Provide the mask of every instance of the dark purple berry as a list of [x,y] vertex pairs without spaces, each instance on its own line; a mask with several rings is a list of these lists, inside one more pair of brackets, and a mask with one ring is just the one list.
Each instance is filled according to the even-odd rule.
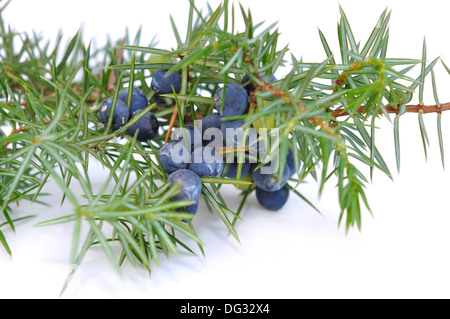
[[[129,111],[127,106],[121,99],[117,99],[112,122],[111,129],[116,130],[126,124],[129,118]],[[112,105],[113,97],[105,99],[100,106],[99,113],[98,113],[101,123],[106,126],[109,118],[110,112]]]
[[190,147],[189,151],[191,152],[198,147],[202,146],[202,134],[199,129],[195,128],[193,125],[187,124],[186,124],[184,128],[178,128],[174,129],[171,135],[171,140],[174,141],[184,141],[184,137],[188,140],[187,147]]
[[247,74],[245,74],[242,79],[241,82],[242,87],[247,91],[247,92],[249,96],[251,91],[252,93],[255,89],[255,86],[253,82],[251,80],[250,76]]
[[191,156],[187,149],[181,141],[176,142],[172,142],[168,143],[162,147],[158,155],[162,165],[166,173],[172,173],[180,169],[186,169],[189,164]]
[[172,198],[174,200],[190,200],[197,201],[201,194],[202,185],[200,177],[192,171],[187,169],[180,169],[170,174],[167,181],[172,185],[178,182],[180,183],[179,188],[179,193]]
[[[141,89],[137,88],[133,88],[131,102],[129,106],[130,113],[132,113],[136,110],[140,109],[144,109],[149,105],[148,100],[145,94]],[[119,94],[118,98],[124,102],[126,105],[128,94],[128,90],[124,90]]]
[[194,204],[184,207],[184,208],[186,212],[191,214],[194,215],[197,213],[199,206],[199,200],[197,200]]
[[282,188],[287,182],[290,176],[290,172],[287,166],[285,168],[282,176],[279,175],[280,170],[278,167],[278,162],[276,159],[255,170],[252,174],[253,181],[255,182],[256,186],[264,190],[269,192],[276,191]]
[[220,130],[222,122],[221,116],[217,114],[213,114],[207,116],[201,120],[201,124],[203,143],[204,146],[221,147],[223,146],[223,136]]
[[[261,161],[266,157],[267,153],[266,145],[264,140],[262,136],[258,136],[257,133],[255,138],[255,135],[249,135],[248,144],[247,143],[248,148],[248,152],[249,156],[253,163],[254,162]],[[253,127],[252,129],[251,127],[252,131],[256,132]]]
[[163,70],[161,69],[156,71],[153,75],[151,83],[151,87],[153,91],[158,94],[171,94],[174,92],[179,93],[181,89],[181,78],[178,72],[174,72],[167,74],[169,70]]
[[214,128],[219,129],[221,128],[222,120],[220,115],[218,114],[212,114],[205,117],[201,120],[201,124],[202,134],[203,136],[204,134],[207,129]]
[[244,130],[242,127],[246,120],[242,119],[237,119],[239,120],[223,121],[221,125],[221,130],[223,138],[225,145],[231,147],[241,146],[242,142],[242,139],[244,135]]
[[197,202],[184,208],[189,213],[195,214],[198,208],[198,201],[201,194],[202,187],[202,183],[200,177],[196,174],[190,170],[186,169],[180,169],[170,174],[167,180],[171,186],[176,185],[174,184],[179,183],[178,189],[179,193],[172,197],[170,201],[174,201],[189,200]]
[[[238,168],[240,164],[236,162],[237,163],[231,163],[226,174],[226,177],[230,178],[235,179],[237,178],[237,174]],[[241,173],[240,176],[241,178],[246,176],[249,174],[253,164],[252,164],[248,162],[243,162],[245,163],[242,163]]]
[[221,176],[224,166],[223,156],[215,149],[207,146],[203,147],[199,147],[195,149],[191,156],[191,162],[188,167],[188,169],[194,172],[201,177],[217,177]]
[[269,192],[259,188],[256,188],[256,197],[260,205],[270,210],[274,211],[279,210],[284,206],[287,201],[289,197],[290,190],[286,186],[276,191]]
[[225,98],[223,99],[224,88],[220,88],[215,92],[214,99],[215,108],[219,113],[223,117],[228,117],[242,115],[248,107],[248,95],[245,89],[238,84],[234,83],[230,83],[225,86]]
[[[158,136],[159,123],[157,119],[153,113],[148,112],[132,126],[128,130],[128,135],[134,136],[138,131],[137,140],[143,142],[153,139]],[[140,109],[135,111],[131,114],[131,118],[133,118],[143,110]]]

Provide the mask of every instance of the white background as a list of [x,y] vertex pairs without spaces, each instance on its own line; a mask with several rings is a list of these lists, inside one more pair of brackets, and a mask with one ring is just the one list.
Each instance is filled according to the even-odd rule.
[[[361,233],[354,228],[346,235],[344,228],[338,226],[339,209],[336,190],[330,182],[321,199],[317,198],[317,183],[302,184],[299,190],[318,206],[320,215],[293,194],[282,211],[271,212],[260,209],[253,194],[237,227],[241,244],[229,236],[219,217],[208,212],[203,204],[194,222],[197,232],[205,244],[206,258],[185,253],[167,259],[162,255],[160,266],[154,265],[151,279],[146,270],[125,264],[122,278],[114,272],[100,247],[90,250],[62,298],[448,298],[450,282],[450,210],[449,206],[450,174],[441,166],[435,114],[425,115],[431,145],[425,162],[416,114],[408,114],[401,119],[402,166],[400,174],[396,172],[392,124],[384,119],[378,122],[377,144],[394,175],[394,182],[378,171],[366,189],[373,215],[364,210]],[[450,66],[450,50],[448,14],[450,8],[446,1],[355,1],[349,0],[333,1],[242,0],[243,8],[251,8],[254,21],[278,22],[281,34],[280,47],[289,42],[292,54],[310,62],[321,62],[325,57],[318,35],[317,28],[322,30],[334,51],[338,53],[336,27],[339,16],[339,2],[344,9],[357,39],[364,43],[385,7],[392,9],[388,57],[421,58],[422,40],[426,36],[429,60],[440,55]],[[144,45],[156,35],[161,49],[177,45],[170,26],[169,13],[173,16],[183,35],[188,12],[188,1],[91,1],[12,0],[4,15],[6,22],[19,32],[34,30],[49,39],[54,39],[59,28],[69,38],[83,25],[85,41],[95,38],[101,44],[108,34],[114,39],[122,37],[127,27],[132,35],[142,24]],[[33,227],[37,222],[71,213],[71,206],[59,206],[61,195],[52,183],[46,190],[54,194],[50,200],[52,209],[22,203],[14,212],[15,217],[36,214],[36,219],[16,224],[16,233],[3,229],[14,253],[12,259],[0,249],[0,298],[57,298],[70,268],[68,259],[73,225],[69,224],[39,228]],[[440,64],[436,72],[441,102],[450,102],[449,82],[450,77]],[[446,166],[450,167],[449,115],[444,114],[442,120],[446,153]],[[232,203],[238,202],[234,188],[227,188],[224,197]],[[93,169],[92,173],[100,186],[105,171]],[[432,95],[428,91],[425,104],[435,104]],[[220,1],[211,1],[211,6],[215,9]],[[204,1],[196,1],[201,8]]]

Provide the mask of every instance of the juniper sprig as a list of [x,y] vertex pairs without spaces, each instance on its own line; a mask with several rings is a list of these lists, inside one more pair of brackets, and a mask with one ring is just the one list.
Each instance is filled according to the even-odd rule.
[[[193,244],[203,252],[202,240],[198,236],[192,221],[195,215],[186,212],[183,208],[196,203],[190,200],[171,200],[178,192],[177,185],[171,185],[158,155],[159,150],[167,143],[174,128],[187,126],[215,111],[215,92],[226,84],[241,84],[245,75],[255,85],[249,93],[248,113],[229,116],[224,120],[242,120],[244,129],[259,126],[264,129],[260,137],[269,151],[267,157],[258,164],[258,168],[274,160],[285,163],[291,151],[295,173],[286,187],[312,206],[298,187],[307,177],[316,180],[321,194],[326,184],[335,180],[340,214],[339,221],[347,231],[353,227],[361,228],[363,209],[371,210],[365,189],[376,169],[392,178],[391,172],[376,144],[377,121],[394,114],[394,135],[397,169],[401,165],[399,127],[403,113],[417,113],[425,155],[430,144],[423,118],[426,113],[436,113],[440,149],[444,166],[444,147],[440,114],[450,108],[450,104],[439,102],[434,71],[440,64],[450,73],[449,69],[440,58],[428,60],[425,40],[421,57],[413,59],[388,56],[390,11],[383,11],[369,37],[363,41],[356,39],[343,9],[337,27],[338,49],[333,51],[321,30],[318,34],[326,56],[322,61],[304,62],[285,47],[278,48],[279,32],[275,24],[254,23],[251,12],[226,1],[204,14],[191,0],[186,34],[183,38],[172,19],[176,43],[172,49],[160,48],[155,43],[141,44],[139,32],[134,38],[127,36],[96,50],[83,42],[80,30],[62,50],[59,41],[52,49],[41,37],[13,32],[0,17],[1,42],[0,47],[0,122],[4,133],[0,140],[0,204],[4,220],[0,224],[0,244],[11,255],[11,250],[2,231],[7,227],[15,229],[14,204],[20,200],[45,203],[44,186],[51,178],[64,194],[62,200],[71,202],[73,211],[37,226],[45,226],[69,222],[73,224],[73,242],[70,248],[70,265],[80,265],[90,247],[99,245],[118,273],[125,261],[151,270],[153,263],[158,264],[161,254],[168,256],[183,250],[194,253]],[[202,197],[210,209],[220,217],[229,233],[239,241],[236,227],[247,200],[256,188],[253,182],[240,177],[244,163],[237,165],[235,178],[227,177],[228,164],[219,177],[202,176]],[[147,95],[149,103],[143,111],[117,126],[113,126],[113,116],[120,92],[127,91],[127,106],[131,101],[133,89],[138,87]],[[128,130],[143,118],[147,112],[152,112],[159,122],[160,134],[147,143]],[[180,89],[160,94],[151,88],[151,79],[157,70],[166,70],[168,74],[180,73]],[[242,188],[238,210],[233,210],[220,194],[223,184],[232,184]],[[100,164],[109,172],[105,182],[99,189],[94,188],[88,172],[92,161]],[[111,109],[105,123],[101,123],[98,112],[104,99],[111,99]],[[426,105],[423,100],[425,83],[431,83],[436,105]],[[70,189],[73,182],[81,186],[84,195],[79,197]],[[246,29],[237,33],[234,22],[241,18]],[[122,250],[120,257],[114,254],[111,244],[119,244]],[[268,81],[282,67],[286,74]],[[419,104],[410,104],[418,90]],[[281,165],[277,175],[283,176],[286,165]],[[421,70],[419,76],[410,75],[414,68]],[[369,177],[362,171],[361,165],[369,168]],[[87,236],[81,230],[88,228]]]

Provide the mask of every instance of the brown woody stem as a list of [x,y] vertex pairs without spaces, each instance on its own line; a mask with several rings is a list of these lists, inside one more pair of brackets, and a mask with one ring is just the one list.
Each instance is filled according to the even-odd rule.
[[[274,96],[278,98],[282,98],[287,100],[290,105],[292,103],[288,100],[288,96],[272,85],[270,83],[266,83],[262,86],[255,83],[255,88],[256,86],[255,92],[260,91],[272,91]],[[339,137],[339,135],[333,131],[333,130],[326,122],[321,119],[317,117],[313,117],[309,119],[314,123],[322,128],[331,136],[335,137]],[[250,101],[252,105],[257,105],[256,100],[256,96],[253,91],[250,96]],[[303,110],[308,108],[299,102],[296,106]]]
[[[411,113],[420,113],[418,112],[427,113],[440,113],[444,111],[450,110],[450,102],[444,103],[439,106],[435,105],[406,105],[406,112]],[[331,114],[335,117],[344,116],[349,115],[348,112],[341,110],[336,110]],[[399,107],[385,106],[386,111],[389,113],[399,113]],[[358,112],[363,113],[365,108],[363,106],[358,109]],[[379,113],[382,114],[381,110]]]

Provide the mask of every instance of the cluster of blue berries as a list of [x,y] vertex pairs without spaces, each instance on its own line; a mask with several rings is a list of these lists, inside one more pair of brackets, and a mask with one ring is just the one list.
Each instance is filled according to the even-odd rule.
[[[174,130],[171,136],[171,141],[163,146],[159,152],[159,159],[166,173],[170,174],[167,181],[172,185],[179,183],[179,193],[171,199],[174,200],[190,200],[196,202],[185,208],[185,211],[192,214],[196,214],[199,204],[199,198],[201,193],[202,185],[200,177],[217,177],[221,176],[224,168],[224,164],[222,156],[216,149],[207,145],[203,145],[202,138],[202,131],[192,125],[188,124],[183,128],[178,128]],[[213,117],[205,117],[202,122],[212,121]]]
[[[161,163],[168,176],[169,185],[178,185],[179,191],[171,200],[192,200],[194,204],[183,208],[187,213],[196,214],[202,189],[201,177],[217,177],[238,178],[238,168],[241,167],[240,178],[252,182],[256,185],[256,198],[261,205],[270,210],[279,210],[285,205],[289,196],[288,180],[295,172],[293,157],[293,153],[289,150],[285,167],[281,176],[278,161],[274,160],[260,167],[261,155],[264,151],[264,144],[257,138],[252,140],[249,136],[257,137],[258,133],[254,127],[244,130],[245,119],[228,120],[228,118],[246,114],[249,109],[249,98],[255,87],[249,76],[245,75],[240,83],[230,83],[216,90],[214,97],[214,112],[192,125],[188,124],[174,130],[171,136],[171,140],[160,149],[158,156]],[[148,98],[140,88],[133,88],[130,105],[127,105],[128,89],[121,92],[118,96],[113,115],[111,129],[117,130],[149,106]],[[151,87],[157,97],[164,94],[179,93],[181,88],[181,76],[176,72],[167,75],[167,70],[158,70],[153,73]],[[148,111],[140,120],[128,128],[128,134],[132,136],[137,135],[137,140],[143,142],[151,140],[158,136],[159,124],[155,115]],[[106,126],[112,108],[113,98],[109,98],[104,100],[100,106],[99,115],[102,124]],[[245,151],[243,163],[239,163],[237,154]],[[269,82],[276,81],[275,77],[271,76]],[[214,132],[219,132],[220,139]]]
[[[217,112],[205,117],[193,125],[187,124],[182,128],[176,128],[171,135],[171,141],[163,146],[159,153],[159,159],[164,169],[169,175],[168,181],[172,184],[179,183],[179,193],[172,200],[191,200],[196,203],[184,209],[187,212],[195,214],[198,208],[198,202],[202,186],[200,177],[220,177],[224,176],[235,179],[238,177],[238,169],[241,164],[240,177],[253,182],[256,186],[256,198],[261,205],[270,210],[279,210],[285,205],[289,196],[288,179],[295,173],[293,153],[289,150],[283,176],[279,174],[280,170],[276,159],[258,169],[259,159],[257,155],[255,161],[250,160],[253,147],[245,147],[245,158],[243,163],[237,162],[236,149],[242,146],[249,146],[249,140],[241,139],[245,120],[229,120],[225,118],[247,114],[249,107],[249,95],[255,89],[248,76],[244,76],[241,84],[230,83],[216,91],[214,95],[214,105]],[[230,144],[233,148],[231,160],[225,158],[230,152],[226,151]],[[221,140],[215,135],[210,132],[220,132]],[[255,148],[259,153],[260,141]],[[241,134],[234,134],[240,129]],[[271,77],[270,81],[274,81],[275,77]],[[256,135],[256,129],[251,128]],[[228,132],[234,132],[233,136]],[[225,152],[219,152],[221,148]]]
[[[131,103],[127,105],[128,90],[122,91],[118,96],[114,111],[111,128],[112,130],[116,130],[125,125],[129,121],[149,106],[148,98],[142,90],[138,88],[133,88],[132,92]],[[158,136],[159,124],[158,120],[152,112],[148,111],[143,117],[138,120],[135,124],[128,128],[128,134],[132,136],[137,135],[137,140],[141,142],[145,142],[153,139]],[[172,93],[174,91],[179,92],[181,88],[181,78],[179,74],[175,72],[166,76],[167,70],[157,70],[153,75],[151,85],[152,90],[158,95]],[[102,124],[106,126],[112,108],[113,98],[112,96],[101,103],[98,115]]]
[[[280,174],[281,170],[280,168],[283,163],[280,163],[277,158],[257,169],[254,168],[258,165],[254,165],[250,166],[249,173],[256,186],[256,197],[260,205],[270,210],[279,210],[285,205],[289,197],[289,189],[287,185],[288,179],[295,174],[294,153],[289,149],[282,175]],[[249,75],[245,74],[242,79],[241,85],[246,91],[248,96],[256,89],[254,84],[251,80]],[[275,75],[271,75],[268,82],[272,82],[276,81]],[[256,147],[261,152],[262,147],[259,143]],[[261,81],[264,81],[264,76],[260,76]],[[217,99],[217,105],[221,101]]]

